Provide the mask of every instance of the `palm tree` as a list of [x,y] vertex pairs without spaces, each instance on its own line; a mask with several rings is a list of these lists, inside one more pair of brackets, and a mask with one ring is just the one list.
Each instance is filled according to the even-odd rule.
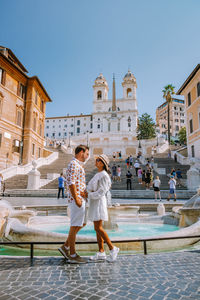
[[163,98],[165,98],[167,103],[168,103],[168,142],[170,146],[170,103],[172,103],[172,95],[175,94],[175,90],[174,92],[175,87],[171,84],[170,84],[166,86],[165,86],[163,90],[162,89],[163,94]]

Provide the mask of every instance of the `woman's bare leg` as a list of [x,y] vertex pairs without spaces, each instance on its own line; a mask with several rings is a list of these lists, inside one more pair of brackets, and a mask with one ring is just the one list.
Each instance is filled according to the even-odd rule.
[[[108,235],[104,229],[103,230],[102,224],[102,220],[98,220],[100,221],[94,221],[94,228],[95,230],[101,237],[106,243],[108,246],[111,251],[114,247],[111,242],[108,236]],[[98,244],[100,248],[101,245]]]
[[96,232],[98,247],[99,245],[99,252],[104,252],[104,240],[103,239],[98,232]]

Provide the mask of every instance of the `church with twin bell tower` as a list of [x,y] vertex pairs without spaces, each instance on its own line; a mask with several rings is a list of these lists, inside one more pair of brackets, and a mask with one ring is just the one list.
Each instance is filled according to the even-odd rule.
[[106,79],[101,72],[93,83],[93,110],[91,114],[87,115],[83,114],[77,115],[68,115],[61,117],[52,117],[46,118],[46,129],[45,134],[47,139],[51,141],[64,143],[68,149],[71,148],[71,150],[80,143],[89,145],[92,154],[99,154],[104,153],[111,156],[113,152],[120,152],[124,155],[137,155],[137,153],[142,151],[144,155],[151,155],[152,147],[156,147],[156,141],[149,140],[141,141],[141,144],[137,139],[137,135],[138,113],[136,91],[137,87],[136,79],[132,72],[128,70],[124,77],[122,82],[123,94],[122,98],[116,98],[115,77],[113,74],[112,93],[112,99],[108,98],[109,87]]

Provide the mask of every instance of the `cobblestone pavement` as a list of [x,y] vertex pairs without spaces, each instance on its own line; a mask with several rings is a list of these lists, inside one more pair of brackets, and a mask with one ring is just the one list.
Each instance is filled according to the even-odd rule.
[[200,299],[200,251],[188,251],[186,252],[180,252],[152,254],[146,256],[142,255],[119,256],[116,262],[112,263],[105,262],[101,263],[96,263],[92,262],[85,265],[68,265],[65,260],[59,257],[34,258],[32,265],[29,258],[17,257],[0,257],[0,300],[20,299],[29,300],[43,299],[47,300],[66,299],[88,299],[92,300],[105,299],[139,299],[143,300],[150,299],[154,300],[177,299]]

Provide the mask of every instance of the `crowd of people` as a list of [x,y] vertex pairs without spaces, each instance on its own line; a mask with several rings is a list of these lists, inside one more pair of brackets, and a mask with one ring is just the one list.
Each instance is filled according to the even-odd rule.
[[[154,158],[147,159],[145,166],[141,166],[139,159],[140,155],[137,156],[137,159],[134,160],[133,156],[131,155],[125,159],[126,167],[126,190],[130,190],[134,189],[133,184],[133,179],[135,178],[139,185],[140,185],[148,190],[151,188],[153,188],[155,195],[155,200],[161,200],[161,195],[160,191],[161,181],[159,176],[154,176]],[[176,201],[176,196],[175,189],[176,191],[176,186],[180,187],[181,183],[182,173],[180,169],[175,170],[173,167],[170,174],[170,178],[168,183],[169,187],[169,194],[167,200],[169,201],[172,196],[174,196],[174,201]],[[111,168],[111,177],[113,182],[121,182],[122,169],[120,164],[114,163]]]

